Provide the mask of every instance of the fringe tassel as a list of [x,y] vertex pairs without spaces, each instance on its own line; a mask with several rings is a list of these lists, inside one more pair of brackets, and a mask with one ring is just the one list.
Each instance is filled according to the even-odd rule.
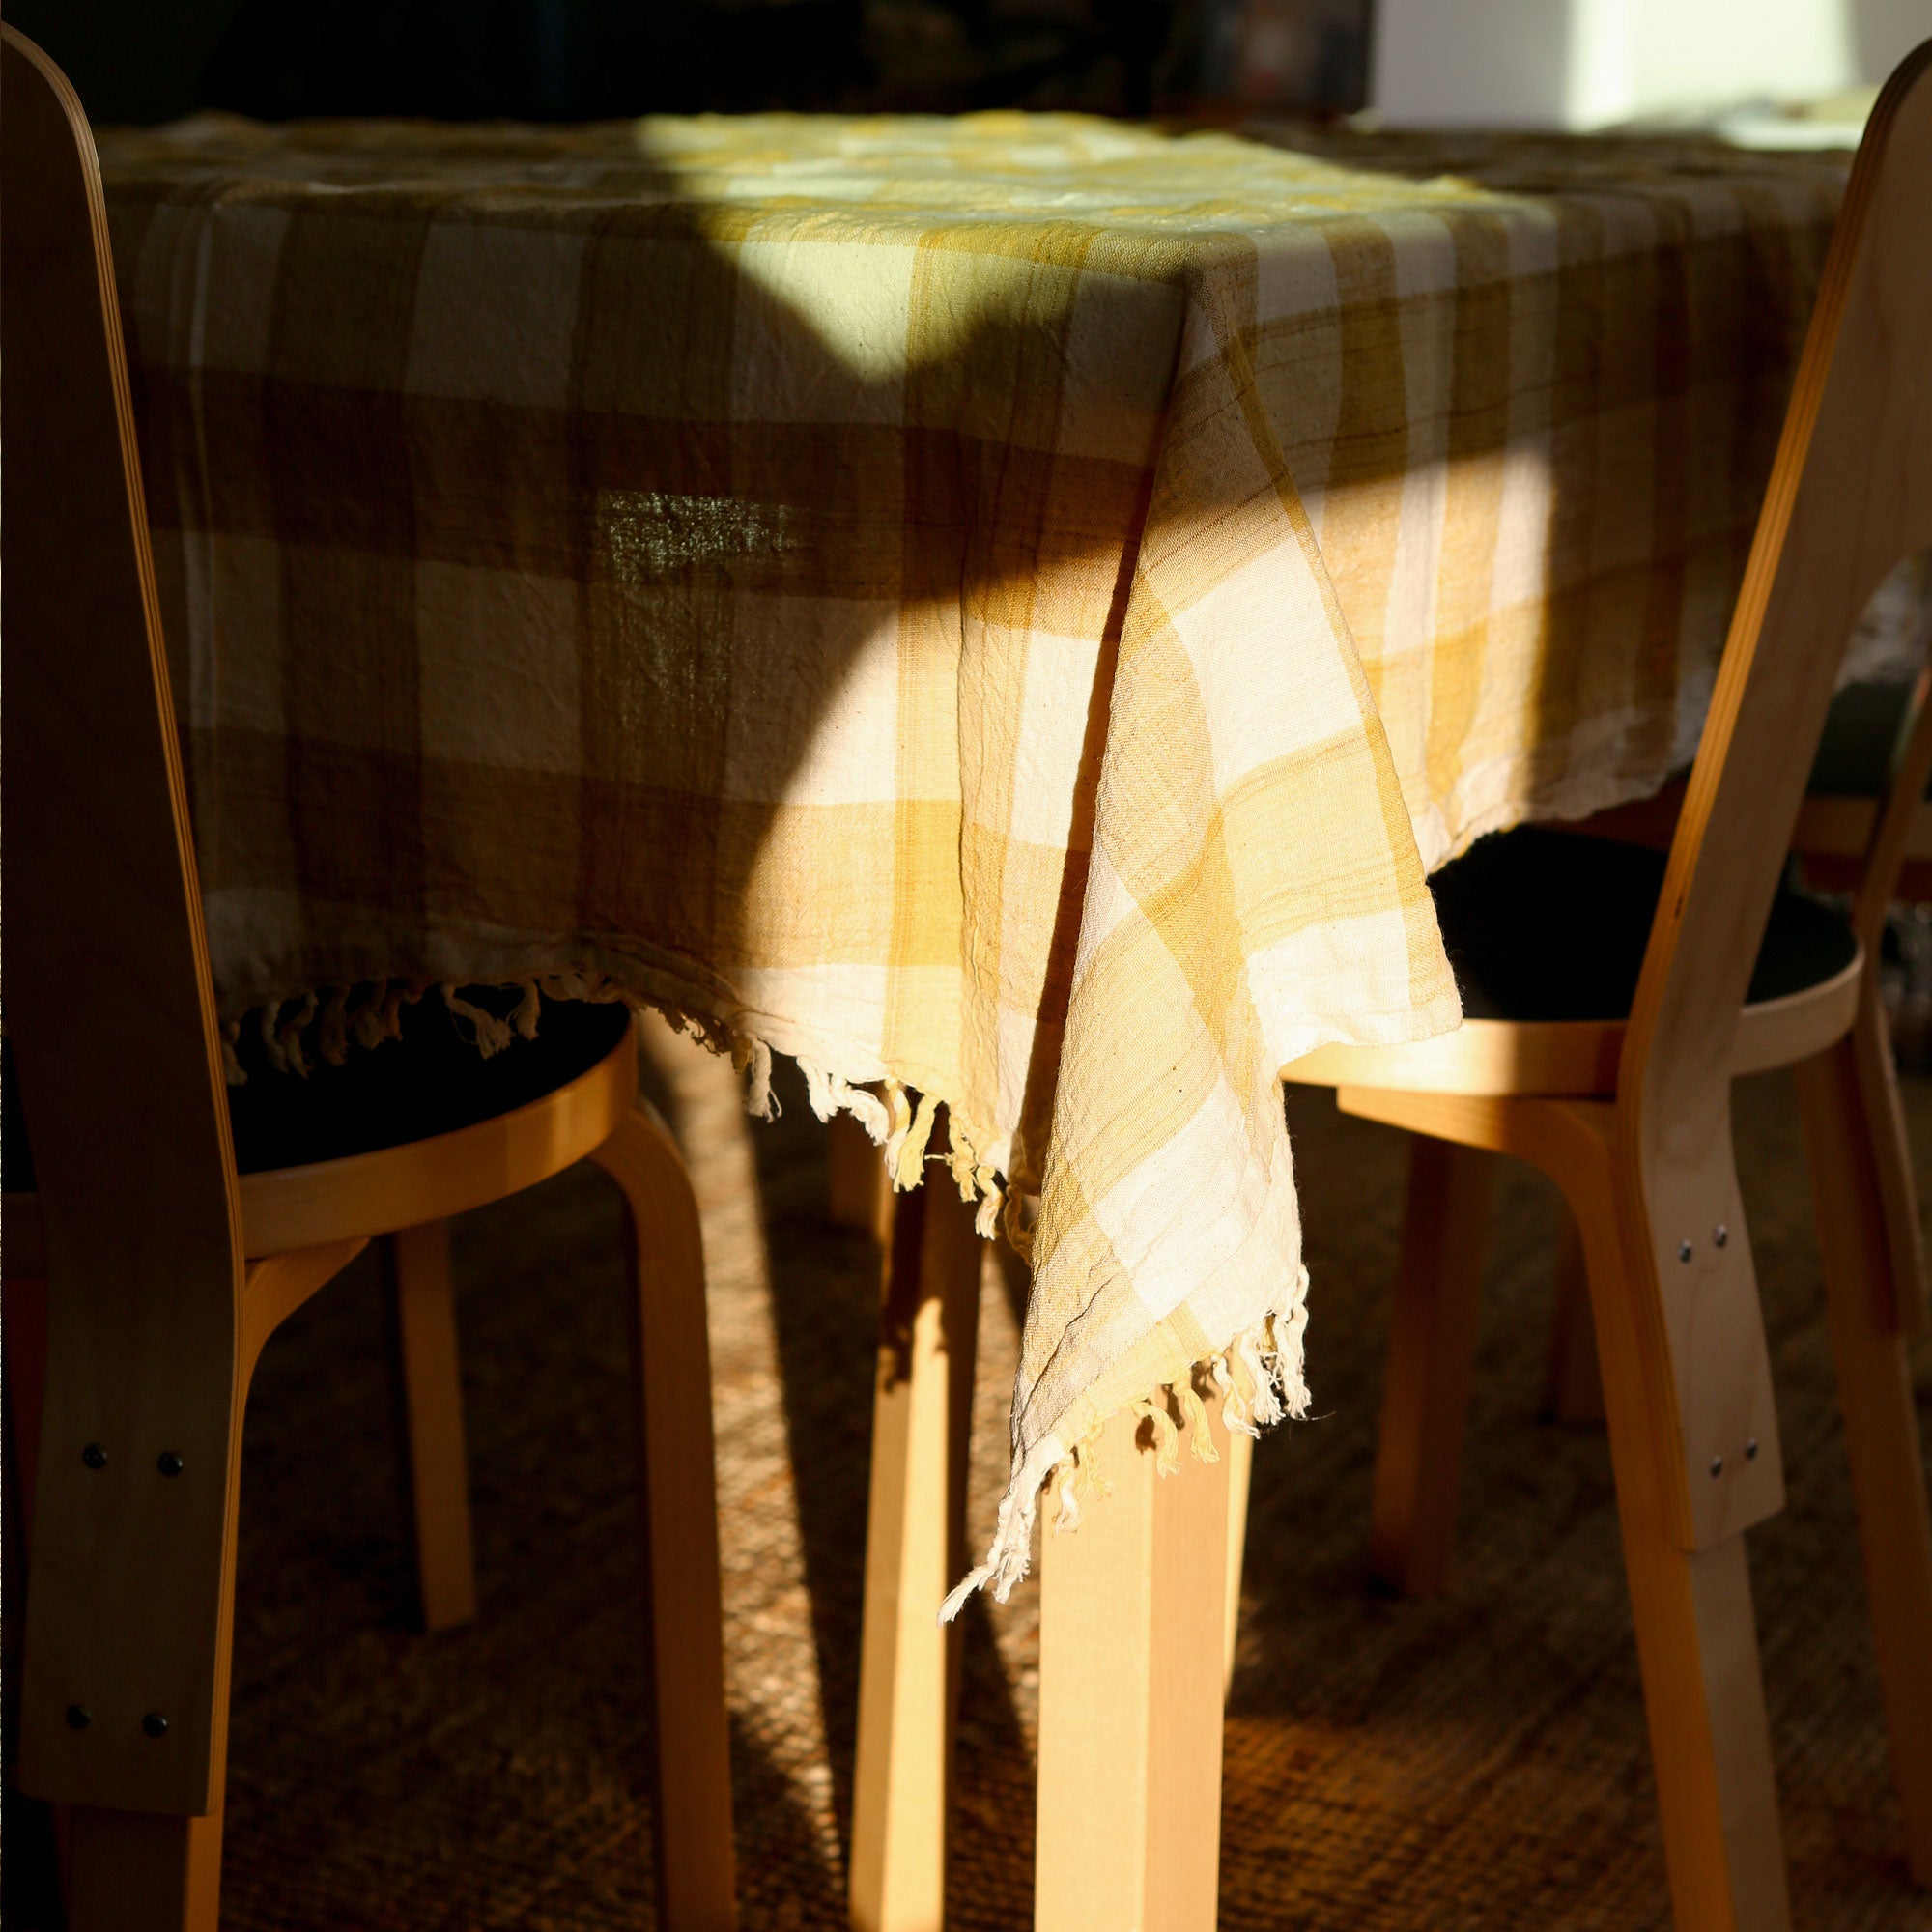
[[1172,1390],[1163,1388],[1151,1397],[1142,1399],[1134,1405],[1135,1412],[1151,1425],[1157,1471],[1163,1477],[1179,1473],[1179,1431],[1171,1412]]
[[892,1125],[886,1104],[867,1088],[853,1086],[817,1064],[801,1058],[798,1063],[807,1079],[809,1103],[817,1119],[828,1122],[839,1110],[851,1113],[876,1145],[884,1145]]
[[[1151,1424],[1158,1470],[1163,1476],[1179,1473],[1180,1434],[1185,1428],[1193,1456],[1204,1463],[1220,1460],[1208,1427],[1202,1379],[1223,1396],[1223,1416],[1229,1427],[1253,1435],[1266,1423],[1306,1414],[1309,1398],[1302,1373],[1308,1270],[1302,1265],[1282,1304],[1269,1310],[1216,1356],[1195,1365],[1187,1377],[1161,1387],[1133,1405],[1134,1411]],[[1068,1450],[1058,1435],[1049,1435],[1019,1463],[1000,1507],[995,1535],[984,1561],[971,1571],[946,1599],[939,1621],[951,1622],[974,1591],[986,1586],[1001,1603],[1030,1568],[1032,1539],[1040,1495],[1052,1485],[1056,1532],[1077,1529],[1087,1494],[1109,1492],[1098,1477],[1096,1435]]]
[[897,1146],[889,1152],[894,1184],[899,1191],[907,1191],[918,1186],[923,1177],[923,1164],[935,1122],[938,1102],[936,1096],[929,1093],[922,1095],[907,1131],[897,1138]]
[[1220,1455],[1214,1444],[1202,1397],[1191,1380],[1175,1385],[1175,1392],[1181,1413],[1179,1426],[1187,1432],[1190,1449],[1196,1461],[1208,1463],[1219,1463]]
[[1055,1534],[1067,1534],[1078,1529],[1082,1518],[1080,1494],[1082,1487],[1077,1464],[1069,1471],[1067,1464],[1063,1463],[1050,1480],[1057,1501],[1057,1508],[1052,1524]]
[[523,995],[509,1022],[519,1037],[526,1040],[535,1040],[541,1009],[541,998],[537,980],[532,979],[521,982]]
[[301,1045],[301,1034],[313,1019],[318,1008],[318,996],[310,991],[298,1002],[295,1014],[289,1021],[280,1022],[280,1007],[263,1008],[260,1026],[261,1037],[266,1057],[275,1069],[305,1078],[312,1066]]
[[240,1020],[228,1021],[221,1029],[221,1050],[225,1082],[229,1087],[238,1087],[246,1084],[246,1073],[241,1064],[237,1050],[240,1035]]
[[[275,1069],[306,1074],[315,1059],[339,1066],[353,1047],[370,1049],[401,1037],[400,1012],[435,987],[465,1036],[486,1059],[505,1049],[515,1037],[534,1038],[541,1023],[543,1001],[614,1003],[658,1009],[674,1029],[729,1057],[746,1079],[747,1112],[769,1121],[780,1113],[772,1080],[773,1051],[770,1043],[597,972],[572,970],[521,976],[495,982],[519,997],[506,1019],[462,995],[457,981],[362,981],[265,1002],[223,1027],[223,1075],[232,1087],[247,1083],[237,1047],[243,1023],[257,1026],[266,1061]],[[921,1090],[916,1101],[903,1084],[890,1078],[873,1087],[850,1083],[820,1064],[799,1057],[813,1113],[822,1120],[849,1111],[882,1151],[890,1178],[900,1191],[921,1184],[941,1100],[937,1092]],[[962,1200],[979,1203],[974,1223],[980,1238],[993,1239],[1003,1229],[1023,1258],[1032,1253],[1030,1219],[1037,1201],[1000,1179],[1011,1168],[1010,1137],[980,1131],[955,1114],[950,1116],[947,1162]]]
[[1113,1485],[1101,1472],[1099,1447],[1100,1432],[1095,1432],[1076,1446],[1055,1469],[1052,1480],[1056,1485],[1059,1506],[1054,1524],[1055,1534],[1069,1533],[1077,1528],[1082,1519],[1084,1502],[1091,1498],[1103,1499],[1113,1493]]
[[404,1006],[412,1004],[421,995],[398,984],[377,986],[371,998],[348,1016],[348,1028],[359,1045],[372,1049],[386,1040],[400,1039],[400,1014]]
[[[989,1169],[977,1170],[976,1179],[980,1188],[980,1205],[975,1217],[975,1233],[980,1239],[990,1241],[999,1234],[1001,1212],[1005,1197],[1004,1192]],[[962,1198],[971,1199],[962,1185]]]
[[747,1076],[746,1110],[753,1118],[768,1121],[778,1118],[780,1110],[772,1089],[772,1056],[770,1046],[761,1039],[750,1038],[735,1043],[732,1050],[733,1066]]
[[508,1046],[514,1037],[510,1025],[477,1005],[462,998],[453,982],[441,982],[440,990],[449,1011],[457,1020],[469,1022],[472,1030],[472,1040],[482,1058],[489,1059]]
[[946,1599],[939,1612],[939,1622],[951,1623],[975,1590],[989,1586],[996,1601],[1007,1602],[1012,1588],[1027,1574],[1039,1497],[1048,1479],[1059,1473],[1075,1473],[1067,1451],[1056,1435],[1048,1435],[1023,1462],[999,1507],[995,1534],[985,1561],[969,1573]]
[[888,1114],[888,1133],[884,1144],[886,1164],[889,1175],[896,1176],[899,1153],[912,1126],[912,1109],[903,1086],[894,1080],[886,1084],[885,1104]]

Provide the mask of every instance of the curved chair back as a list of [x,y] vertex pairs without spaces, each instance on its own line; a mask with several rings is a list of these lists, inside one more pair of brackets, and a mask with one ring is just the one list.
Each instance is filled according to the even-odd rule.
[[1676,837],[1626,1046],[1620,1088],[1625,1092],[1723,1066],[1848,637],[1872,591],[1901,558],[1932,546],[1932,42],[1903,62],[1875,106],[1848,185]]
[[[1639,1177],[1644,1199],[1625,1204],[1632,1256],[1651,1255],[1662,1293],[1650,1305],[1676,1338],[1680,1383],[1692,1351],[1686,1345],[1707,1314],[1724,1327],[1726,1296],[1756,1295],[1746,1248],[1715,1233],[1742,1227],[1729,1128],[1731,1044],[1848,636],[1871,593],[1899,559],[1932,545],[1932,42],[1902,63],[1876,104],[1850,179],[1670,858],[1619,1068],[1617,1127],[1626,1172]],[[1768,1458],[1753,1473],[1738,1468],[1689,1502],[1699,1546],[1776,1507]],[[1748,1410],[1762,1365],[1737,1365],[1735,1390],[1700,1390],[1696,1402]]]
[[[98,162],[82,109],[63,76],[30,42],[0,28],[0,379],[6,459],[0,469],[0,650],[4,651],[5,1015],[43,1207],[49,1300],[48,1392],[39,1466],[21,1730],[22,1779],[36,1794],[122,1808],[195,1813],[209,1808],[217,1700],[213,1652],[179,1635],[214,1628],[205,1540],[221,1538],[236,1430],[205,1397],[213,1381],[233,1381],[242,1264],[238,1196],[199,891],[159,623]],[[136,1657],[141,1709],[96,1709],[89,1689],[99,1656]],[[107,1601],[88,1583],[93,1556],[113,1546],[118,1573],[143,1578],[140,1602]],[[158,1741],[142,1728],[150,1712],[168,1719]],[[158,1473],[163,1455],[182,1459],[178,1476]]]

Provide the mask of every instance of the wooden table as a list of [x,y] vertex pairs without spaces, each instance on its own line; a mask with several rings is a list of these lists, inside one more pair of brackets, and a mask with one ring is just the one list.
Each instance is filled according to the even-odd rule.
[[[1298,1234],[1274,1069],[1324,1040],[1408,1037],[1456,1017],[1422,876],[1491,828],[1584,813],[1654,791],[1693,745],[1844,175],[1838,158],[1732,155],[1709,145],[1487,137],[1166,136],[1074,119],[988,116],[958,123],[670,123],[588,130],[197,127],[102,145],[151,507],[223,1011],[295,1062],[378,1037],[397,994],[487,982],[650,1001],[689,1015],[745,1062],[756,1100],[772,1050],[805,1063],[816,1104],[872,1115],[912,1180],[944,1101],[949,1162],[989,1227],[1003,1189],[1041,1230],[1001,1581],[1023,1560],[1039,1476],[1097,1448],[1114,1490],[1074,1536],[1045,1538],[1037,1923],[1049,1928],[1213,1925],[1222,1694],[1244,1462],[1214,1405],[1187,1406],[1191,1374],[1299,1330]],[[936,1927],[942,1910],[946,1710],[957,1660],[931,1614],[967,1559],[956,1528],[978,1260],[971,1207],[926,1188],[887,1227],[875,1182],[853,1207],[891,1250],[877,1406],[853,1913],[867,1932]],[[1094,963],[1126,924],[1176,986],[1133,1010]],[[1135,1438],[1179,1421],[1218,1453],[1166,1484]],[[1229,1120],[1196,1149],[1186,1137],[1224,1088]],[[1162,1081],[1200,1061],[1206,1083],[1175,1099]],[[1239,1381],[1236,1412],[1280,1405]],[[1282,1397],[1305,1399],[1285,1341]]]

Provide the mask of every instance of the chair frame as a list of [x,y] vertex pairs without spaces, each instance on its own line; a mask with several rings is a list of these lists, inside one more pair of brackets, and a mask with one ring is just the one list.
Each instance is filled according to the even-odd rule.
[[[529,1107],[433,1140],[316,1167],[237,1176],[178,731],[169,688],[98,163],[83,110],[57,68],[13,28],[0,28],[0,179],[4,179],[4,580],[7,1021],[32,1133],[39,1194],[6,1203],[9,1276],[44,1275],[47,1338],[31,1530],[19,1747],[21,1789],[73,1808],[70,1922],[76,1932],[212,1932],[216,1922],[243,1410],[252,1368],[270,1332],[377,1236],[395,1236],[405,1373],[412,1371],[412,1474],[429,1621],[458,1621],[472,1600],[443,1218],[592,1157],[617,1179],[629,1211],[648,1630],[660,1756],[655,1819],[660,1922],[693,1932],[728,1932],[735,1918],[703,1264],[696,1202],[669,1130],[638,1102],[635,1028],[600,1065]],[[461,1531],[436,1545],[436,1524],[453,1512]]]
[[1897,559],[1932,544],[1932,258],[1923,247],[1932,166],[1932,43],[1903,62],[1875,107],[1845,197],[1698,753],[1686,788],[1638,988],[1607,1079],[1562,1078],[1524,1027],[1469,1021],[1459,1035],[1407,1049],[1327,1049],[1284,1070],[1284,1078],[1335,1086],[1342,1109],[1412,1130],[1411,1227],[1398,1287],[1374,1537],[1378,1565],[1406,1584],[1440,1582],[1473,1334],[1473,1246],[1431,1253],[1431,1228],[1470,1208],[1491,1153],[1514,1153],[1552,1175],[1576,1214],[1594,1320],[1677,1926],[1681,1932],[1786,1926],[1789,1914],[1743,1531],[1782,1506],[1782,1484],[1766,1345],[1730,1142],[1730,1082],[1739,1071],[1796,1065],[1818,1203],[1824,1267],[1897,1785],[1914,1875],[1932,1880],[1932,1531],[1902,1345],[1922,1305],[1923,1264],[1872,957],[1932,760],[1932,733],[1916,732],[1872,837],[1853,923],[1861,944],[1857,970],[1766,1012],[1744,1005],[1755,952],[1800,812],[1842,644],[1871,591]]

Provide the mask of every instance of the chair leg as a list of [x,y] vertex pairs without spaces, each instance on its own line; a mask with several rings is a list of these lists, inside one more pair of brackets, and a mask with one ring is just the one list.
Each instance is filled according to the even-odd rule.
[[4,1333],[4,1396],[8,1481],[4,1498],[8,1510],[7,1551],[17,1563],[31,1545],[32,1512],[36,1489],[47,1360],[47,1290],[44,1278],[16,1276],[7,1278],[0,1295],[0,1333]]
[[221,1816],[186,1817],[79,1806],[73,1812],[73,1877],[68,1921],[69,1932],[217,1932],[222,1828]]
[[850,1922],[857,1932],[936,1932],[943,1922],[949,1799],[963,1626],[937,1623],[938,1606],[967,1566],[964,1518],[982,1247],[973,1229],[974,1208],[946,1187],[934,1183],[897,1197],[887,1258],[874,1408],[850,1869]]
[[1634,1340],[1630,1283],[1606,1151],[1597,1184],[1573,1196],[1587,1258],[1625,1555],[1677,1932],[1789,1932],[1786,1878],[1744,1536],[1740,1532],[1703,1550],[1686,1550],[1674,1532],[1664,1495],[1688,1480],[1681,1469],[1659,1469],[1649,1414],[1675,1393],[1648,1386],[1646,1357]]
[[384,1244],[392,1336],[407,1457],[407,1486],[422,1624],[431,1633],[455,1628],[474,1618],[476,1605],[462,1394],[447,1222],[436,1221],[397,1232]]
[[[5,1473],[0,1489],[4,1601],[0,1605],[0,1682],[18,1683],[25,1596],[47,1357],[47,1297],[44,1278],[14,1275],[0,1284],[0,1369],[4,1369],[4,1444],[0,1449]],[[22,1895],[52,1902],[65,1900],[71,1821],[71,1807],[9,1793],[6,1857],[14,1861],[13,1879]]]
[[[243,1422],[247,1390],[261,1350],[275,1326],[360,1252],[360,1238],[270,1255],[246,1264],[228,1321],[185,1327],[197,1347],[181,1350],[190,1374],[168,1389],[178,1406],[169,1437],[221,1449],[207,1489],[180,1492],[198,1513],[211,1495],[216,1506],[201,1519],[212,1536],[185,1535],[184,1504],[128,1490],[135,1503],[93,1520],[103,1525],[77,1558],[73,1528],[89,1520],[74,1497],[71,1470],[114,1470],[115,1460],[43,1459],[32,1564],[31,1625],[22,1689],[21,1785],[72,1804],[68,1918],[71,1932],[216,1932]],[[133,1338],[112,1332],[121,1308],[107,1296],[86,1301],[84,1278],[51,1313],[44,1422],[49,1443],[85,1437],[72,1420],[101,1399],[85,1384],[85,1371],[114,1347],[146,1347],[142,1372],[153,1381],[156,1324],[150,1320]],[[102,1436],[123,1441],[153,1389],[136,1382]],[[135,1535],[168,1507],[181,1512],[159,1537]],[[155,1553],[171,1554],[170,1536],[186,1551],[167,1577]],[[195,1471],[192,1455],[155,1471],[162,1479]],[[87,1695],[78,1722],[67,1701],[76,1678]],[[169,1682],[198,1693],[180,1702],[164,1693]],[[145,1740],[165,1740],[168,1748],[152,1755]]]
[[1919,1885],[1932,1884],[1932,1536],[1922,1455],[1901,1327],[1917,1285],[1896,1280],[1873,1142],[1890,1125],[1889,1118],[1875,1121],[1864,1101],[1855,1044],[1849,1037],[1797,1068],[1816,1206],[1829,1317],[1848,1454],[1859,1511],[1866,1581],[1893,1768],[1911,1870]]
[[681,1156],[664,1122],[641,1104],[591,1156],[620,1184],[629,1210],[634,1353],[638,1393],[642,1537],[657,1739],[655,1832],[658,1923],[680,1932],[732,1932],[736,1919],[728,1731],[725,1701],[705,1279],[697,1208]]
[[[1531,1159],[1558,1181],[1578,1223],[1585,1256],[1623,1540],[1677,1932],[1789,1932],[1785,1872],[1743,1533],[1735,1530],[1699,1550],[1684,1547],[1685,1498],[1690,1493],[1676,1377],[1654,1277],[1626,1257],[1624,1216],[1634,1204],[1634,1183],[1620,1174],[1619,1116],[1607,1103],[1343,1090],[1337,1098],[1345,1111]],[[1701,1359],[1730,1370],[1763,1360],[1762,1322],[1753,1294],[1709,1295],[1692,1335]],[[1749,1395],[1760,1439],[1773,1425],[1755,1390]],[[1775,1453],[1761,1461],[1760,1501],[1779,1464]],[[1733,1259],[1746,1260],[1748,1244],[1737,1241]],[[1727,1179],[1713,1167],[1711,1185]]]
[[1897,1334],[1915,1337],[1926,1332],[1929,1318],[1927,1274],[1922,1229],[1887,1015],[1878,987],[1876,962],[1868,959],[1850,1038],[1875,1185],[1889,1268],[1891,1315]]
[[1560,1236],[1550,1348],[1546,1378],[1545,1413],[1555,1421],[1574,1426],[1602,1426],[1605,1417],[1581,1238],[1573,1216],[1566,1215]]
[[[1036,1932],[1212,1932],[1216,1924],[1221,1796],[1229,1457],[1220,1418],[1210,1404],[1208,1417],[1221,1460],[1204,1464],[1185,1453],[1179,1473],[1162,1480],[1131,1409],[1112,1418],[1101,1435],[1100,1468],[1112,1492],[1089,1500],[1075,1533],[1042,1532]],[[1041,1514],[1050,1526],[1054,1509],[1049,1496]]]
[[1469,1398],[1493,1155],[1484,1151],[1418,1134],[1412,1138],[1406,1226],[1397,1281],[1375,1479],[1370,1565],[1377,1578],[1404,1595],[1428,1596],[1445,1587],[1450,1564],[1462,1447]]

